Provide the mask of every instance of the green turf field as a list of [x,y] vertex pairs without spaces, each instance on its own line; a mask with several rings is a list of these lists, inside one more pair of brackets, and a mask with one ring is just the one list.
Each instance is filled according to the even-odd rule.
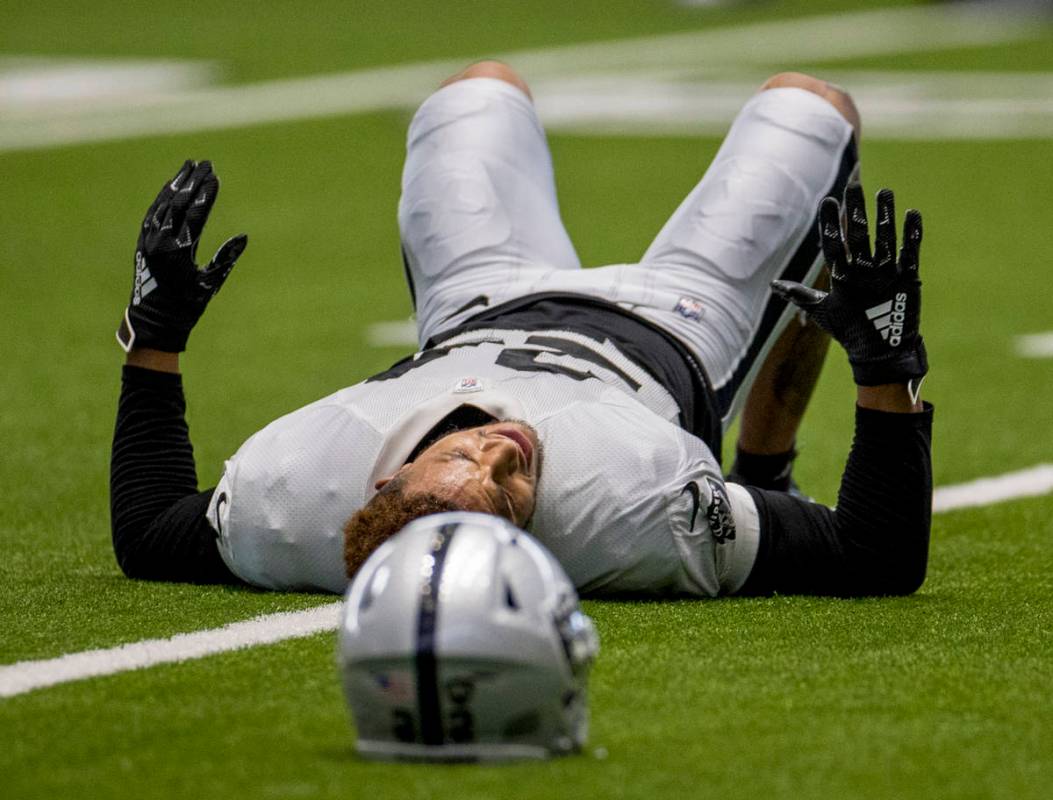
[[[913,598],[846,601],[792,598],[653,603],[587,601],[603,645],[592,680],[592,735],[587,753],[555,762],[494,767],[382,765],[357,760],[334,666],[334,636],[326,634],[0,698],[0,797],[461,798],[753,797],[1042,798],[1053,785],[1053,494],[935,515],[929,580]],[[112,335],[128,293],[137,224],[159,185],[187,157],[212,158],[224,184],[200,254],[237,232],[248,231],[251,246],[192,337],[183,367],[201,487],[214,486],[226,457],[270,419],[390,365],[407,348],[370,346],[369,325],[409,317],[394,219],[408,110],[390,110],[43,148],[0,151],[0,270],[4,302],[0,396],[0,666],[220,626],[262,614],[308,608],[334,598],[127,581],[119,572],[109,547],[108,459],[122,357]],[[1053,462],[1053,359],[1020,358],[1014,337],[1053,330],[1048,274],[1053,242],[1053,140],[1032,136],[1020,139],[863,139],[862,161],[869,194],[886,184],[924,213],[925,332],[932,369],[924,395],[937,405],[933,477],[942,486]],[[494,53],[744,24],[843,8],[835,2],[754,3],[713,9],[670,2],[270,3],[247,7],[202,0],[167,9],[105,1],[94,4],[37,3],[4,10],[0,28],[0,70],[6,57],[193,59],[215,62],[230,85],[428,60],[468,61]],[[579,134],[550,136],[565,222],[586,265],[633,260],[691,187],[720,143],[716,137]],[[1053,28],[1046,25],[1025,40],[888,56],[771,64],[777,69],[1053,73]],[[843,357],[833,349],[801,436],[797,480],[818,498],[832,503],[851,434],[853,389]]]

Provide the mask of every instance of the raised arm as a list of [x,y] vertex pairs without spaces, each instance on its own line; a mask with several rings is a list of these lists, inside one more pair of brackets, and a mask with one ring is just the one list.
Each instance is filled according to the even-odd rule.
[[927,358],[920,330],[920,286],[918,260],[922,234],[921,215],[913,209],[906,213],[903,244],[897,259],[893,192],[884,188],[878,195],[876,246],[872,254],[862,189],[856,183],[846,190],[844,232],[841,223],[842,211],[836,200],[827,197],[820,209],[820,233],[832,280],[829,294],[795,283],[775,281],[773,290],[802,309],[846,349],[857,386],[856,432],[834,510],[781,493],[748,488],[759,512],[761,541],[756,562],[742,593],[794,593],[843,595],[908,594],[920,587],[926,574],[931,514],[931,406],[919,400],[920,385],[927,371]]
[[142,222],[136,250],[133,288],[116,337],[127,355],[111,455],[111,522],[114,551],[121,568],[131,578],[203,582],[232,582],[236,580],[222,562],[215,544],[215,535],[204,516],[212,491],[198,492],[193,451],[185,418],[185,402],[179,370],[179,353],[185,350],[189,333],[247,245],[244,234],[227,241],[204,269],[198,269],[194,260],[201,233],[220,187],[209,162],[186,161],[172,181],[166,182]]

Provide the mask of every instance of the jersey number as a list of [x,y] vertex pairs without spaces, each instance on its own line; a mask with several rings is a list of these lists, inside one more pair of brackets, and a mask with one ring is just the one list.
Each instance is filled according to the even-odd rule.
[[[641,384],[605,357],[574,341],[552,336],[530,335],[525,343],[539,346],[547,349],[515,348],[506,348],[500,351],[495,361],[497,365],[523,372],[546,372],[563,375],[579,381],[598,377],[590,371],[582,371],[556,362],[551,359],[572,358],[588,362],[614,373],[634,391],[639,390]],[[390,380],[401,377],[411,371],[446,356],[457,347],[477,346],[483,344],[502,344],[500,340],[489,339],[446,347],[433,348],[425,351],[416,357],[410,356],[400,361],[386,371],[370,377],[366,382]],[[546,355],[546,361],[539,360]]]

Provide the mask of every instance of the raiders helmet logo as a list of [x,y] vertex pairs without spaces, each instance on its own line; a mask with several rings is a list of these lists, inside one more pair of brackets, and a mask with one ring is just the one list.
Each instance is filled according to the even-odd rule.
[[719,544],[734,540],[736,536],[735,525],[731,510],[729,497],[723,483],[708,477],[706,479],[711,491],[711,500],[706,510],[706,515],[714,541]]

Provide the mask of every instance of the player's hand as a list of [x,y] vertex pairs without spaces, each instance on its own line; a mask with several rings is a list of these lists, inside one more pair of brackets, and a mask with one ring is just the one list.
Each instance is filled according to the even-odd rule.
[[908,210],[905,216],[902,247],[896,256],[896,226],[893,191],[883,188],[877,195],[876,247],[872,254],[864,198],[860,184],[851,184],[845,194],[846,224],[842,232],[840,205],[830,196],[819,207],[819,226],[823,252],[832,274],[829,294],[794,282],[773,281],[773,292],[796,305],[841,344],[847,352],[857,385],[872,386],[896,383],[911,383],[912,393],[928,370],[925,348],[919,331],[920,311],[919,249],[922,237],[922,220],[918,210]]
[[202,231],[218,193],[219,182],[209,161],[196,162],[187,160],[173,179],[165,184],[147,212],[140,229],[135,256],[134,282],[130,299],[117,333],[118,342],[128,352],[133,347],[145,347],[167,352],[182,352],[192,329],[210,300],[220,288],[248,243],[244,234],[228,239],[204,268],[199,269],[195,262],[196,251]]

